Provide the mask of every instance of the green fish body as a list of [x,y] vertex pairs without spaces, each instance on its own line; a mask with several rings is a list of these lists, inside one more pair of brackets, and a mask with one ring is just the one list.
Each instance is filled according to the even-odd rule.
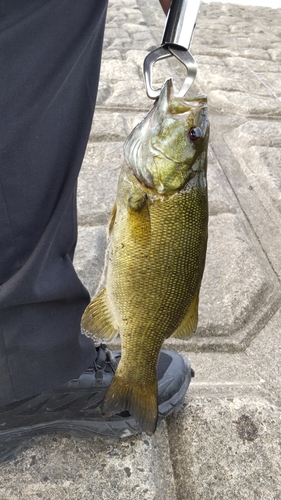
[[187,339],[196,329],[198,317],[198,297],[204,268],[207,242],[208,209],[206,173],[209,126],[205,96],[192,99],[176,98],[173,93],[172,80],[167,80],[158,100],[143,121],[131,133],[124,145],[125,159],[119,178],[116,203],[112,213],[109,229],[110,237],[106,286],[87,308],[82,319],[82,327],[94,335],[110,340],[120,331],[122,356],[113,380],[103,401],[102,410],[105,415],[128,410],[134,417],[144,431],[151,433],[156,429],[158,409],[157,402],[157,381],[156,368],[160,350],[165,339],[171,336]]

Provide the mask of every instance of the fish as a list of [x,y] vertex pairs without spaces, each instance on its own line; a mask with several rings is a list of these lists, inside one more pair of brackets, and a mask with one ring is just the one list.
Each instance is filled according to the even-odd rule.
[[200,287],[204,269],[208,234],[207,155],[209,132],[207,96],[175,97],[172,78],[166,80],[159,97],[143,120],[132,130],[124,144],[124,162],[119,175],[116,201],[109,222],[109,240],[106,284],[99,294],[87,307],[82,318],[82,326],[91,336],[111,341],[118,332],[121,338],[121,358],[115,374],[102,402],[102,414],[107,416],[128,410],[143,431],[150,435],[156,431],[158,411],[157,398],[157,362],[163,342],[170,337],[186,339],[195,332],[198,320],[198,304]]

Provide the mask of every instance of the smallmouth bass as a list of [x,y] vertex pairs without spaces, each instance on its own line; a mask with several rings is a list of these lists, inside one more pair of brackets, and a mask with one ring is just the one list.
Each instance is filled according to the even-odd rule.
[[157,383],[156,366],[162,344],[167,337],[187,338],[196,330],[198,318],[198,297],[205,263],[208,217],[207,182],[206,177],[209,128],[206,96],[191,98],[179,98],[174,95],[172,82],[170,78],[163,86],[160,96],[144,119],[135,127],[124,143],[125,160],[120,173],[116,202],[112,212],[109,227],[110,236],[106,285],[86,309],[82,318],[82,327],[94,336],[110,340],[119,332],[121,337],[121,359],[111,384],[102,403],[102,413],[110,414],[128,410],[144,432],[154,433],[157,423]]

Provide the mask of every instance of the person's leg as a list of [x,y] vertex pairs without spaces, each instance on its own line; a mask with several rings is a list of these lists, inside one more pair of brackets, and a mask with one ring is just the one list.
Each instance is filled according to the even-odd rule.
[[0,200],[0,405],[26,398],[79,376],[95,358],[95,350],[92,342],[80,333],[80,318],[89,300],[88,293],[77,277],[72,262],[77,233],[76,210],[76,185],[90,130],[96,99],[107,0],[2,0],[0,4],[1,129]]
[[[34,435],[55,431],[78,434],[82,436],[93,435],[120,437],[142,431],[128,411],[104,419],[101,413],[101,404],[120,358],[120,353],[110,353],[103,343],[95,350],[91,341],[80,334],[80,317],[89,300],[88,294],[76,275],[72,263],[76,239],[76,182],[86,146],[94,109],[97,88],[106,6],[106,0],[0,0],[0,17],[1,113],[0,221],[0,461],[11,457],[22,441]],[[157,368],[158,378],[158,421],[182,407],[193,372],[185,356],[168,351],[161,351]]]

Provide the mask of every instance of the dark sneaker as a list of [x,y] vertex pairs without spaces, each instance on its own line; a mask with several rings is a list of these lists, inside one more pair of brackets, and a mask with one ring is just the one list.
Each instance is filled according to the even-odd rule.
[[[79,377],[56,389],[50,390],[36,396],[0,407],[0,461],[11,458],[22,442],[31,437],[50,432],[69,434],[79,437],[93,436],[114,437],[119,438],[142,432],[131,415],[126,411],[107,418],[102,417],[100,406],[107,389],[110,384],[121,356],[120,352],[111,353],[102,343],[97,349],[98,356],[94,364]],[[185,395],[191,379],[194,373],[187,358],[174,352],[162,350],[160,354],[157,370],[158,376],[158,423],[169,414],[179,411],[183,406]]]

